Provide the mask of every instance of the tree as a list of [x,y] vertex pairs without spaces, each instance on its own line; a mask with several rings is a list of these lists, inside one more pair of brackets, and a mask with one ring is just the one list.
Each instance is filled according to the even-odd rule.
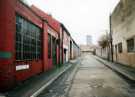
[[110,55],[110,39],[109,34],[105,34],[107,35],[102,35],[99,40],[98,43],[101,48],[101,57],[103,53],[103,51],[104,51],[108,52],[106,53],[107,57],[106,57],[109,61]]
[[100,47],[104,49],[105,48],[109,46],[109,35],[102,35],[99,40],[98,43]]

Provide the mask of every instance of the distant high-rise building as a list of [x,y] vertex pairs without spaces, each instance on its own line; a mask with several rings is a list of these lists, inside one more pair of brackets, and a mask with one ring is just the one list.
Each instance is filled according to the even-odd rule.
[[87,35],[86,38],[87,45],[91,45],[92,43],[92,36],[91,35]]

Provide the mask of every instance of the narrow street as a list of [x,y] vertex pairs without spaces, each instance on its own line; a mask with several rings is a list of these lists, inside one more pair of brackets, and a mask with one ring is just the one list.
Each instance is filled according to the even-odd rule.
[[[49,87],[41,93],[38,97],[134,97],[135,95],[135,87],[133,87],[131,83],[129,83],[126,81],[116,73],[107,67],[103,64],[99,62],[95,59],[93,55],[88,54],[85,54],[80,58],[80,62],[77,63],[79,64],[75,64],[74,68],[72,68],[65,73],[58,79]],[[74,69],[78,68],[77,69],[77,70]]]
[[0,13],[1,11],[0,20],[0,45],[0,97],[135,97],[135,0],[59,0],[59,2],[55,0],[0,0]]

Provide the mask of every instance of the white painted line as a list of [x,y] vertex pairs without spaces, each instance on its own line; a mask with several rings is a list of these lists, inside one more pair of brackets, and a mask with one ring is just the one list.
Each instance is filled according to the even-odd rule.
[[51,84],[61,75],[72,66],[70,65],[66,68],[56,76],[44,85],[38,90],[29,97],[36,97],[46,88]]

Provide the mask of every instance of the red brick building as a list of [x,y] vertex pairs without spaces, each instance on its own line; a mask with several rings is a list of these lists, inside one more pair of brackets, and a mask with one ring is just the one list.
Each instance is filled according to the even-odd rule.
[[69,52],[71,37],[69,33],[65,28],[63,29],[60,22],[56,20],[52,17],[34,6],[29,6],[19,0],[0,0],[0,12],[2,13],[0,16],[0,69],[0,90],[3,90],[8,89],[12,87],[16,84],[29,78],[30,77],[53,68],[57,66],[58,64],[62,64],[64,61],[64,45],[65,43],[68,47],[68,51],[66,52]]

